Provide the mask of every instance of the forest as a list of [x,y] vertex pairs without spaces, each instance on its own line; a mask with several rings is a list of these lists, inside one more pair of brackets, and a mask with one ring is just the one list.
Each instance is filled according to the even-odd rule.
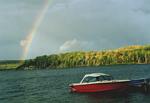
[[18,67],[20,70],[20,68],[25,69],[43,69],[66,68],[85,67],[100,66],[107,65],[126,64],[150,64],[150,45],[146,45],[142,46],[138,45],[133,45],[135,46],[131,46],[120,48],[113,50],[94,51],[83,51],[69,52],[57,54],[47,55],[39,56],[33,59],[27,60],[25,60],[23,64]]

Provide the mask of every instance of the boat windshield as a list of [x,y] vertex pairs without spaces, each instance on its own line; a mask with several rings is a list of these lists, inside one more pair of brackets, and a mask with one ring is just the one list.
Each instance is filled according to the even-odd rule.
[[85,78],[84,79],[82,82],[83,83],[93,82],[102,81],[107,81],[105,80],[109,81],[114,79],[113,78],[112,76],[105,76],[91,77],[90,76]]

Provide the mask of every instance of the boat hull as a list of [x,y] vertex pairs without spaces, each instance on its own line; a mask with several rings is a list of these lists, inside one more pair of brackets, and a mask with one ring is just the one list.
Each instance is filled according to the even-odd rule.
[[147,79],[141,79],[131,80],[129,83],[130,86],[137,87],[142,87],[144,85],[150,85],[150,78],[145,78]]
[[89,92],[103,92],[108,91],[119,90],[123,90],[129,87],[127,80],[126,82],[118,82],[104,83],[100,83],[90,84],[72,85],[70,86],[71,92],[81,92],[79,93],[86,92],[84,93]]

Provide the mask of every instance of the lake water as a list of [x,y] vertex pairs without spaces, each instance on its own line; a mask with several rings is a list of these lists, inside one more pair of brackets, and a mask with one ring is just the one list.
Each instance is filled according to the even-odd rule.
[[108,94],[102,94],[94,93],[86,94],[70,93],[69,90],[68,86],[70,83],[79,82],[84,75],[88,73],[101,72],[110,74],[114,76],[115,78],[120,79],[134,79],[139,78],[150,77],[150,65],[117,65],[115,66],[104,66],[100,67],[76,68],[72,69],[54,70],[29,70],[23,71],[25,70],[13,71],[0,71],[0,103],[150,103],[150,94],[146,94],[142,92],[125,92],[112,94],[106,93]]

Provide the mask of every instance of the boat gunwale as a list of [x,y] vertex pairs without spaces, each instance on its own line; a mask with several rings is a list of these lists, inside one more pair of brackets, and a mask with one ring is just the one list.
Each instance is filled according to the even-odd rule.
[[113,80],[109,81],[99,81],[95,82],[83,83],[75,83],[68,85],[71,86],[79,86],[82,85],[80,86],[85,85],[100,84],[105,84],[118,83],[124,83],[132,81],[130,80]]

